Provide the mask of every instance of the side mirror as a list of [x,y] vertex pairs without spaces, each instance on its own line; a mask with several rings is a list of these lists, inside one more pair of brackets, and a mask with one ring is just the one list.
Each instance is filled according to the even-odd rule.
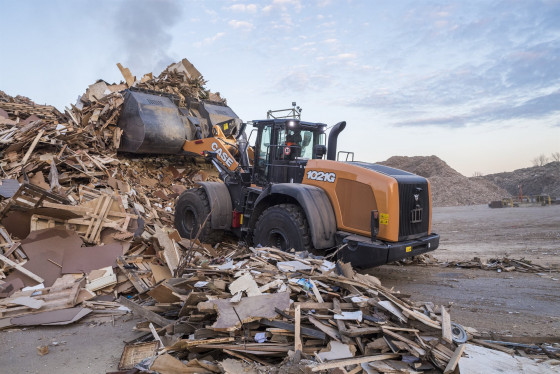
[[326,146],[322,144],[316,144],[313,148],[313,159],[322,159],[325,154],[326,154],[327,150]]

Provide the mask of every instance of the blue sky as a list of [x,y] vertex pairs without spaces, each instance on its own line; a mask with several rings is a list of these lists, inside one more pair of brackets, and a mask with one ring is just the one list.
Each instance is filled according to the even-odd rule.
[[197,67],[208,81],[207,87],[222,94],[236,113],[244,120],[264,118],[267,110],[285,108],[295,101],[303,108],[303,120],[333,124],[344,119],[349,124],[339,138],[339,150],[355,151],[356,159],[373,162],[384,160],[394,155],[436,155],[465,175],[506,171],[529,166],[536,156],[560,151],[560,1],[419,1],[328,0],[204,1],[99,0],[95,1],[18,1],[0,0],[0,89],[11,95],[24,94],[39,103],[48,103],[61,108],[75,101],[88,85],[100,78],[110,82],[123,80],[115,64],[119,61],[139,77],[148,72],[159,73],[166,65],[186,57]]

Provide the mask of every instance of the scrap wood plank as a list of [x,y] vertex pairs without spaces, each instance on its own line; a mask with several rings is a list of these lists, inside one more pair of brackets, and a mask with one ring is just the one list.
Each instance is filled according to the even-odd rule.
[[21,162],[22,165],[25,165],[27,162],[37,144],[44,133],[44,129],[41,129],[30,146],[23,158]]
[[400,357],[400,354],[384,354],[382,355],[361,357],[350,359],[339,360],[321,364],[314,366],[309,366],[312,372],[348,366],[351,365],[358,365],[364,363],[372,362],[377,361],[381,361],[395,358]]
[[176,248],[173,241],[165,231],[160,227],[156,225],[155,228],[155,235],[158,241],[162,247],[165,260],[172,274],[174,273],[178,266],[181,257]]
[[[51,208],[60,209],[66,210],[77,214],[85,216],[92,211],[92,208],[88,206],[78,205],[75,206],[45,201],[43,204],[43,207]],[[118,211],[114,210],[109,210],[106,216],[110,218],[113,217],[124,218],[129,217],[132,219],[137,219],[139,216],[132,214]]]
[[295,351],[302,351],[303,347],[301,337],[301,330],[300,332],[301,324],[301,308],[299,305],[295,307],[295,330],[294,347]]
[[513,355],[515,354],[515,350],[511,348],[504,347],[498,344],[490,343],[483,340],[477,339],[472,339],[472,342],[485,347],[501,351],[508,354]]
[[339,341],[341,340],[341,337],[338,331],[338,330],[324,324],[313,317],[312,316],[308,316],[308,320],[317,328],[322,331],[333,339]]
[[[80,287],[83,282],[78,280],[78,282],[63,284],[39,290],[23,291],[19,291],[7,298],[0,300],[0,317],[13,317],[22,315],[69,308],[75,306]],[[28,306],[15,304],[11,302],[22,297],[31,297],[36,300],[45,302],[39,309],[34,309]]]
[[454,351],[453,355],[444,370],[444,374],[450,374],[454,372],[457,365],[462,355],[464,350],[465,350],[466,344],[462,344]]
[[451,343],[453,342],[452,337],[451,324],[450,315],[449,314],[443,305],[441,307],[441,321],[442,337],[447,343]]
[[313,292],[318,302],[323,303],[321,302],[325,302],[324,301],[315,283],[315,282],[312,281],[314,280],[310,280],[310,284],[311,282]]
[[423,314],[418,312],[414,310],[407,309],[403,309],[402,314],[408,318],[412,318],[426,325],[427,326],[437,329],[441,329],[441,324],[438,322],[431,319]]
[[[316,309],[314,310],[327,311],[333,309],[333,303],[331,302],[325,302],[321,303],[317,302],[295,302],[293,305],[295,306],[300,305],[302,310],[309,310]],[[353,303],[340,303],[340,305],[341,309],[346,310],[355,310],[355,307]]]
[[388,335],[403,342],[407,344],[417,351],[423,357],[426,353],[426,351],[420,347],[417,343],[409,339],[404,337],[401,335],[385,329],[382,326],[382,329],[383,333]]
[[151,268],[148,266],[153,256],[149,257],[146,262],[146,268],[142,270],[141,265],[144,259],[145,261],[147,256],[119,256],[116,261],[118,266],[123,272],[133,285],[140,293],[144,293],[150,291],[153,285],[151,281],[147,279],[147,276],[151,275]]
[[0,214],[0,218],[2,218],[10,211],[12,207],[20,207],[28,209],[40,207],[43,202],[48,202],[48,201],[61,204],[70,204],[69,200],[61,196],[29,183],[23,182],[16,193],[12,197],[9,202],[4,208]]
[[407,317],[395,306],[395,304],[388,300],[378,301],[377,305],[381,306],[384,309],[392,314],[404,323],[407,323],[408,321]]
[[381,328],[379,327],[359,327],[355,328],[350,328],[345,330],[341,332],[344,336],[351,337],[359,337],[365,335],[375,334],[381,332]]
[[[285,330],[291,332],[295,332],[295,324],[276,320],[261,319],[260,322],[261,324]],[[301,327],[300,330],[302,335],[322,340],[326,340],[326,334],[318,330],[306,327]]]
[[173,324],[175,321],[167,319],[145,308],[122,296],[119,299],[119,303],[128,308],[132,310],[132,312],[162,327],[164,327]]
[[[347,336],[345,334],[347,329],[344,321],[339,319],[335,319],[339,332],[341,335],[341,339],[344,344],[352,344],[352,340]],[[338,298],[333,298],[333,310],[335,314],[341,314],[342,312]]]
[[30,271],[24,268],[24,267],[17,263],[2,255],[0,255],[0,261],[2,261],[7,264],[13,267],[17,270],[31,278],[39,283],[43,283],[44,279]]
[[86,238],[91,242],[98,242],[100,237],[101,226],[107,215],[112,203],[112,197],[108,195],[104,195],[101,199],[103,203],[101,209],[97,215],[92,215],[92,219],[93,227],[88,237],[88,233],[86,233]]
[[253,352],[257,354],[276,353],[282,353],[290,351],[293,347],[290,345],[285,344],[267,343],[242,343],[238,344],[202,344],[197,347],[203,348],[216,349],[227,349],[236,351],[247,352]]
[[223,338],[200,339],[198,340],[182,339],[176,342],[172,345],[166,348],[165,351],[175,351],[186,350],[192,347],[195,347],[206,344],[214,344],[229,343],[235,341],[235,337],[225,337]]

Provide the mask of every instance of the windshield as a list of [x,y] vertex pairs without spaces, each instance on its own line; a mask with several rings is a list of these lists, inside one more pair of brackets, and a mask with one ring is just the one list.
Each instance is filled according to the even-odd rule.
[[278,144],[284,145],[292,149],[295,157],[307,159],[311,159],[313,154],[313,148],[314,144],[319,144],[320,140],[318,136],[314,142],[313,132],[311,131],[300,129],[295,130],[293,129],[288,129],[280,131],[278,140]]

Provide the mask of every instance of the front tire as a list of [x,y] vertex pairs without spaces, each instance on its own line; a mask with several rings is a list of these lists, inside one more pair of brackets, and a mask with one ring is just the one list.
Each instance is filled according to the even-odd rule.
[[253,241],[255,245],[270,246],[276,247],[287,252],[293,248],[297,251],[311,250],[312,246],[309,232],[309,228],[307,220],[303,211],[298,205],[292,204],[280,204],[266,209],[259,218],[256,224],[255,228]]
[[182,238],[195,239],[198,233],[199,241],[213,244],[221,240],[223,232],[220,230],[212,230],[210,212],[211,212],[210,203],[206,193],[203,188],[194,188],[183,192],[178,199],[175,205],[175,210],[174,225]]

